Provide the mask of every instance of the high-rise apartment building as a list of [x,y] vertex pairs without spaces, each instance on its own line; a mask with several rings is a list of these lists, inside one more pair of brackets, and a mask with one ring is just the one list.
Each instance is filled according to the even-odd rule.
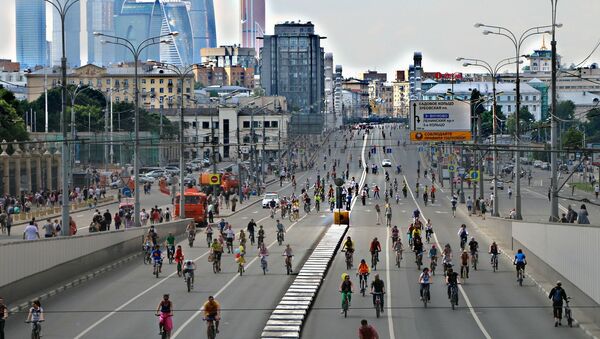
[[115,0],[88,0],[87,5],[87,24],[88,46],[88,63],[100,66],[106,66],[115,61],[114,48],[115,46],[111,44],[103,44],[101,40],[93,36],[94,32],[98,32],[111,35],[115,34],[114,28],[115,28],[114,18],[115,14]]
[[187,0],[190,4],[189,13],[193,39],[193,63],[200,63],[201,59],[200,50],[203,48],[217,47],[216,34],[216,28],[214,7],[213,0]]
[[333,53],[326,53],[324,60],[325,94],[325,104],[326,114],[332,114],[334,111],[334,96],[333,92],[334,82],[334,74]]
[[[64,25],[65,33],[65,48],[67,61],[67,65],[71,67],[77,67],[81,64],[80,53],[80,37],[81,27],[80,2],[74,3],[71,0],[70,3],[73,3],[68,10]],[[56,10],[52,10],[53,23],[52,42],[52,65],[61,66],[62,50],[62,36],[61,19]],[[65,4],[69,0],[54,0]]]
[[313,114],[322,112],[323,108],[324,90],[324,52],[320,45],[321,37],[316,34],[312,23],[287,22],[275,25],[275,35],[264,35],[264,45],[261,49],[260,71],[261,77],[261,83],[267,95],[282,95],[286,97],[291,111]]
[[334,112],[338,116],[342,114],[342,93],[343,69],[342,65],[335,65],[334,82],[334,88],[333,92],[334,98]]
[[240,34],[242,47],[255,48],[258,56],[260,49],[263,45],[263,40],[256,38],[259,37],[263,37],[265,33],[265,0],[240,0],[240,26],[241,30]]
[[20,62],[22,68],[32,68],[38,65],[47,66],[47,54],[46,50],[47,46],[46,37],[46,6],[43,1],[33,0],[16,0],[16,27],[16,51],[17,61]]

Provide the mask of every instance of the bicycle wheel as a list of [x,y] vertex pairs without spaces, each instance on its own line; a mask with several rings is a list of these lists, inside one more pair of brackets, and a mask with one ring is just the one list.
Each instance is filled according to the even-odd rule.
[[214,326],[215,325],[209,325],[207,329],[207,338],[210,339],[215,339],[216,337],[216,330]]
[[380,303],[378,302],[376,302],[375,307],[376,313],[376,317],[379,318],[380,316],[380,311],[381,313],[380,307]]
[[372,257],[372,266],[373,270],[376,270],[377,261],[375,256],[373,254]]
[[343,304],[344,318],[347,318],[348,305],[348,301],[347,296],[344,300]]
[[239,275],[242,276],[243,274],[243,267],[241,264],[239,265],[238,266]]
[[191,292],[191,279],[188,275],[186,278],[186,282],[187,288],[188,293]]

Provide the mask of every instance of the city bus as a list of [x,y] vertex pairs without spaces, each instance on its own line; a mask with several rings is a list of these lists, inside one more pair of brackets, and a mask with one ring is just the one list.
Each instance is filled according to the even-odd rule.
[[[207,198],[206,194],[199,191],[195,188],[186,188],[184,192],[184,198],[185,218],[193,218],[199,226],[206,226],[206,208]],[[180,195],[178,192],[175,198],[175,216],[180,216]]]

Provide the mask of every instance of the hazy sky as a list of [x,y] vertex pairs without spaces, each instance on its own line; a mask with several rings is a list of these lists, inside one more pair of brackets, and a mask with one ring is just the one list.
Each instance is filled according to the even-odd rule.
[[[550,0],[335,0],[267,0],[267,34],[272,33],[274,24],[288,20],[312,21],[316,26],[317,33],[328,38],[323,41],[326,52],[334,52],[334,63],[344,65],[344,76],[353,76],[366,69],[390,72],[396,69],[404,69],[411,61],[413,51],[423,52],[423,65],[426,71],[466,71],[455,59],[458,56],[481,58],[494,62],[502,58],[514,55],[514,49],[508,40],[495,36],[483,36],[480,29],[475,29],[472,24],[479,22],[504,26],[517,32],[532,26],[550,24]],[[600,39],[600,20],[596,19],[600,12],[600,0],[559,0],[558,21],[565,25],[558,32],[558,48],[565,64],[578,63],[585,58]],[[217,33],[218,44],[229,44],[238,43],[239,17],[239,0],[214,0],[217,13]],[[0,13],[0,57],[15,58],[14,6],[15,0],[0,0],[3,9]],[[541,46],[541,36],[529,39],[522,54],[529,53],[531,48]],[[600,49],[592,57],[588,63],[600,61]],[[82,57],[85,62],[87,50],[83,50]]]

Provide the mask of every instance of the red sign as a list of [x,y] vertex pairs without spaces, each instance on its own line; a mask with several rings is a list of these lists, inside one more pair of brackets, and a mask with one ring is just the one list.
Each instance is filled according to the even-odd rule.
[[435,74],[435,78],[439,80],[441,79],[446,80],[452,80],[452,79],[456,80],[460,80],[463,78],[462,73],[446,73],[436,72]]

